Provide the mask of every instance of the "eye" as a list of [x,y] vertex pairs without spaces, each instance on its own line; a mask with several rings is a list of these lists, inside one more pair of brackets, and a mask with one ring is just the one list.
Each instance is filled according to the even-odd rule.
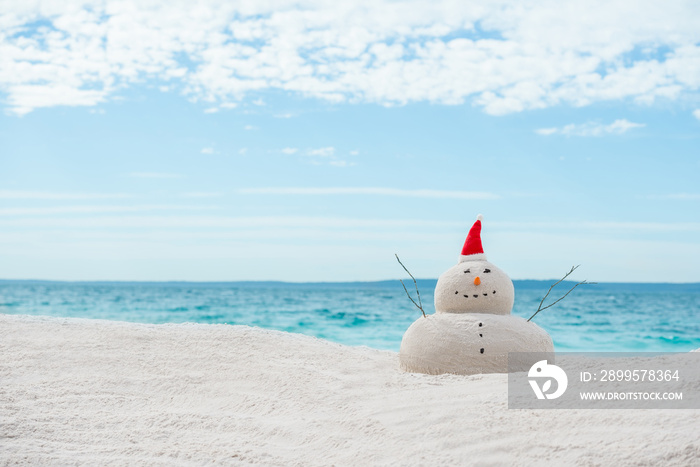
[[470,269],[468,269],[463,272],[465,273],[470,273]]
[[490,273],[491,271],[491,270],[487,268],[482,272],[486,273]]

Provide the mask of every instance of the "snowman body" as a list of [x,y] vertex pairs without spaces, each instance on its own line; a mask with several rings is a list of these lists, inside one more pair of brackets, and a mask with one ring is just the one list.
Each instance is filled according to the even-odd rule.
[[[425,317],[421,317],[410,326],[403,337],[399,354],[400,365],[405,371],[432,374],[453,373],[457,374],[502,373],[508,372],[508,359],[511,352],[511,367],[524,371],[544,353],[549,354],[553,353],[553,343],[548,333],[532,322],[511,314],[514,298],[514,286],[507,274],[488,261],[481,247],[480,235],[481,223],[479,218],[470,231],[458,263],[439,277],[435,291],[435,314]],[[526,352],[534,355],[512,355]],[[514,366],[514,358],[521,359]]]

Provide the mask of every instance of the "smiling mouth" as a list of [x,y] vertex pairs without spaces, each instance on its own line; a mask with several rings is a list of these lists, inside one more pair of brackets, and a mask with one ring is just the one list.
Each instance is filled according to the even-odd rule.
[[[472,297],[477,298],[480,296],[477,294],[473,294]],[[462,295],[466,298],[468,298],[471,296],[467,294]],[[488,296],[490,294],[486,293],[481,294],[484,296]],[[494,290],[493,289],[492,294],[496,294],[496,291]]]

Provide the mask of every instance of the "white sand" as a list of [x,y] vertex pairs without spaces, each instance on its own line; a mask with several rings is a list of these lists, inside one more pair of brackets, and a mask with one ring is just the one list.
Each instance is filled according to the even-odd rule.
[[700,464],[700,410],[507,410],[507,376],[499,374],[469,376],[408,374],[399,370],[397,353],[343,346],[308,337],[239,326],[214,325],[145,325],[100,321],[0,315],[0,465],[84,464],[95,465],[284,465],[696,465]]

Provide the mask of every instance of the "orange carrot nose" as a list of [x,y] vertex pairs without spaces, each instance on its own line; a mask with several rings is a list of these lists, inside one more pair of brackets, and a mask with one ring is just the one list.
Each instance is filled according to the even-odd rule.
[[479,277],[478,276],[474,278],[474,285],[480,285],[481,281]]

